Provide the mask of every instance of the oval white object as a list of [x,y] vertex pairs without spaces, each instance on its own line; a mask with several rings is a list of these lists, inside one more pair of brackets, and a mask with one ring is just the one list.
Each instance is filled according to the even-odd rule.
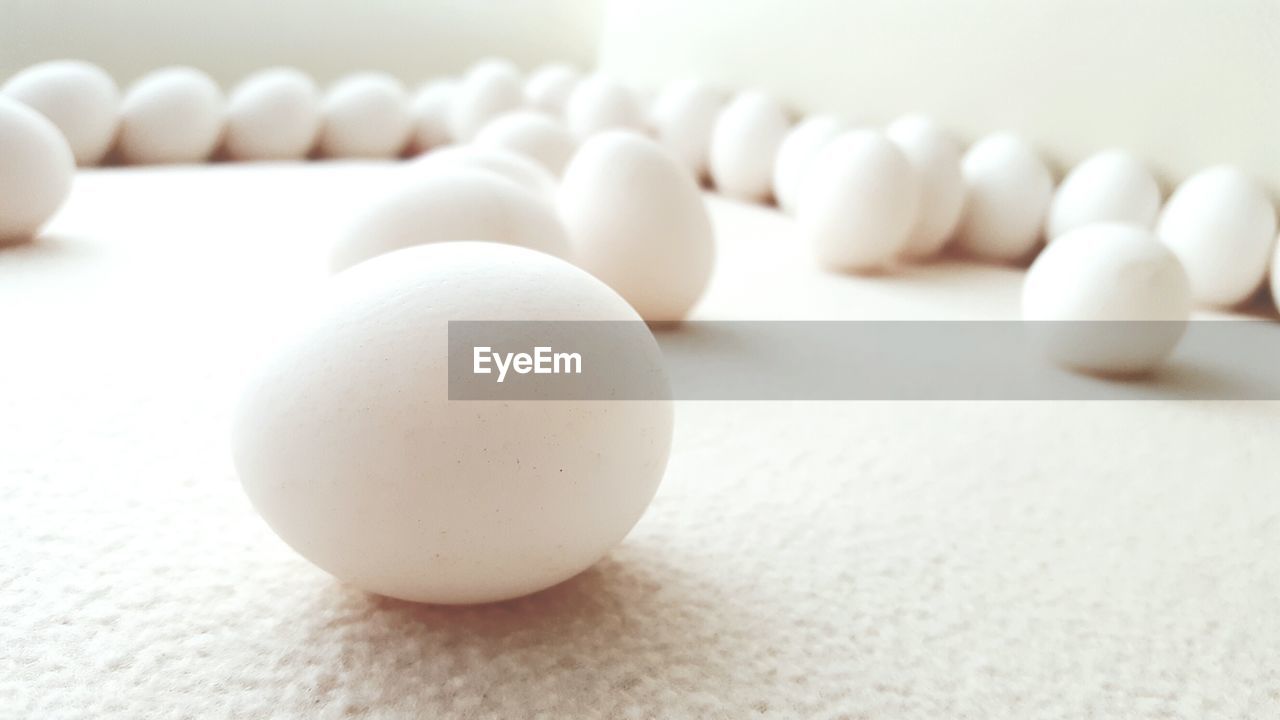
[[886,135],[904,153],[916,172],[920,187],[919,209],[915,223],[903,251],[904,256],[911,259],[924,259],[939,253],[953,236],[963,210],[965,193],[961,165],[961,149],[959,143],[932,120],[917,114],[898,119],[887,127]]
[[25,104],[42,114],[57,127],[69,144],[79,166],[92,166],[98,164],[112,147],[118,129],[120,97],[116,83],[103,69],[91,63],[75,60],[58,60],[33,65],[16,74],[5,83],[0,93]]
[[558,177],[576,149],[576,142],[562,122],[544,113],[533,110],[511,112],[496,118],[483,128],[473,141],[476,145],[504,150],[525,156],[537,162]]
[[565,170],[558,207],[573,246],[574,261],[620,293],[646,321],[674,321],[683,319],[707,286],[713,266],[715,250],[711,223],[698,185],[672,154],[650,139],[624,130],[598,134],[584,143]]
[[1051,240],[1077,227],[1096,223],[1111,222],[1134,225],[1146,229],[1153,227],[1160,209],[1161,195],[1159,186],[1153,175],[1137,157],[1126,151],[1115,149],[1096,154],[1082,162],[1069,172],[1057,189],[1050,207],[1046,229],[1047,238]]
[[1093,373],[1125,375],[1149,371],[1163,361],[1174,349],[1184,333],[1192,304],[1189,280],[1179,261],[1149,230],[1130,225],[1105,223],[1085,226],[1067,232],[1045,248],[1031,266],[1025,278],[1022,299],[1022,314],[1035,338],[1052,360],[1066,367]]
[[363,590],[412,601],[453,604],[497,601],[536,592],[586,570],[625,537],[649,505],[664,474],[672,439],[673,414],[671,401],[552,400],[455,402],[449,399],[449,320],[627,322],[636,326],[620,338],[621,354],[650,377],[656,393],[669,389],[658,346],[635,312],[605,284],[563,260],[521,248],[484,243],[448,243],[407,249],[373,260],[332,279],[320,300],[247,379],[234,416],[231,440],[236,470],[254,507],[285,542],[320,568]]
[[420,153],[453,141],[450,125],[450,117],[456,82],[449,80],[441,80],[425,84],[413,98],[411,105],[411,114],[413,126],[411,143],[414,151]]
[[135,164],[193,163],[206,161],[216,148],[222,136],[225,120],[225,101],[218,85],[204,72],[188,67],[170,67],[148,73],[133,84],[126,93],[122,103],[117,149],[124,162]]
[[700,181],[709,175],[708,165],[712,132],[717,118],[725,102],[724,94],[701,81],[686,79],[672,82],[655,99],[650,116],[650,120],[658,140],[680,159]]
[[530,74],[524,85],[524,95],[529,106],[557,117],[563,117],[569,98],[581,77],[581,73],[574,67],[561,63],[551,63],[540,67]]
[[536,194],[540,198],[549,201],[554,198],[556,191],[556,178],[538,163],[524,156],[506,150],[469,145],[442,148],[425,154],[408,165],[411,171],[422,175],[463,168],[479,169],[505,178]]
[[804,119],[789,130],[778,149],[773,170],[772,186],[774,195],[780,208],[789,213],[794,213],[804,178],[811,164],[823,147],[850,128],[847,123],[834,115],[816,115]]
[[1159,219],[1157,235],[1178,256],[1190,277],[1193,295],[1198,302],[1217,307],[1230,307],[1243,302],[1255,292],[1263,281],[1276,235],[1276,211],[1261,186],[1245,173],[1234,167],[1222,165],[1203,170],[1182,182],[1169,199]]
[[768,200],[772,188],[773,172],[776,155],[790,124],[787,114],[781,105],[771,97],[758,91],[747,91],[736,96],[719,114],[713,131],[709,162],[711,177],[716,188],[725,195],[742,200],[760,202]]
[[484,241],[522,246],[561,257],[569,256],[569,243],[564,226],[546,201],[511,181],[482,170],[457,169],[411,178],[405,185],[369,207],[352,221],[335,246],[331,255],[331,268],[336,272],[376,256],[414,245],[458,241]]
[[318,146],[321,155],[332,158],[361,158],[376,159],[397,157],[406,147],[410,137],[412,123],[409,111],[409,99],[405,87],[398,79],[385,73],[363,72],[345,76],[333,85],[325,95],[322,106],[323,121]]
[[453,141],[468,142],[493,118],[519,108],[524,104],[524,96],[520,75],[513,65],[504,61],[490,61],[477,63],[458,83],[453,93],[450,115],[450,128]]
[[628,88],[598,73],[581,80],[575,87],[568,101],[565,116],[569,130],[580,142],[597,133],[612,129],[627,129],[642,133],[646,130],[645,115],[636,95]]
[[835,270],[861,272],[881,270],[889,266],[905,245],[916,217],[919,191],[916,174],[904,154],[883,135],[868,129],[845,133],[827,145],[810,167],[800,192],[796,217],[799,232],[812,244],[820,265]]
[[223,146],[229,158],[240,160],[288,160],[305,158],[315,144],[321,123],[320,94],[315,82],[306,74],[291,68],[272,68],[255,73],[241,82],[230,94],[227,107],[227,123]]
[[69,196],[75,168],[75,159],[67,142],[55,125],[38,112],[22,103],[0,96],[0,246],[32,238]]
[[1012,134],[997,134],[986,137],[971,147],[962,159],[962,173],[965,184],[965,205],[957,230],[955,241],[958,248],[974,257],[1002,262],[1023,260],[1033,249],[1042,236],[1047,210],[1053,194],[1053,177],[1048,167],[1027,142]]

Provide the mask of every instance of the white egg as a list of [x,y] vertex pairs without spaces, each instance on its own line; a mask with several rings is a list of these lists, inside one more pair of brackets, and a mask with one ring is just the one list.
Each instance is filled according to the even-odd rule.
[[529,106],[558,117],[563,117],[570,96],[581,78],[581,74],[575,67],[562,63],[550,63],[539,68],[530,74],[524,85],[524,95]]
[[1029,269],[1023,285],[1022,315],[1034,337],[1052,360],[1069,368],[1108,375],[1125,375],[1149,371],[1171,354],[1184,333],[1192,304],[1189,280],[1177,258],[1147,229],[1131,225],[1104,223],[1084,226],[1063,234],[1040,254]]
[[1077,227],[1102,222],[1116,222],[1150,229],[1154,224],[1160,209],[1161,195],[1159,185],[1151,173],[1136,156],[1124,150],[1108,150],[1094,155],[1077,165],[1063,180],[1055,194],[1049,210],[1046,235],[1051,240]]
[[[397,251],[336,276],[305,317],[287,332],[247,380],[234,415],[231,440],[234,463],[249,499],[274,531],[297,552],[330,574],[363,590],[412,601],[450,604],[498,601],[535,592],[565,580],[591,566],[625,537],[647,508],[664,475],[672,438],[673,410],[660,349],[635,312],[605,284],[567,262],[525,249],[486,243],[449,243]],[[622,323],[616,356],[626,358],[628,374],[644,376],[650,400],[589,400],[452,401],[449,392],[451,368],[449,322],[453,320]],[[630,389],[611,368],[602,381]]]
[[126,93],[122,103],[117,148],[122,159],[131,164],[193,163],[207,161],[219,143],[224,129],[226,108],[223,94],[215,81],[202,71],[187,67],[168,67],[148,73],[133,84]]
[[452,104],[457,85],[454,80],[439,80],[425,84],[413,98],[410,109],[413,125],[411,145],[415,152],[424,152],[436,147],[447,144],[453,140],[450,122]]
[[666,87],[656,98],[650,116],[650,121],[658,140],[679,158],[699,180],[707,177],[709,172],[708,166],[712,132],[717,118],[725,102],[724,94],[701,81],[687,79],[675,81]]
[[323,122],[318,145],[320,155],[333,158],[392,158],[401,154],[409,142],[412,129],[408,94],[403,84],[391,75],[375,72],[363,72],[348,75],[342,78],[331,87],[323,99],[322,110]]
[[611,131],[596,135],[584,142],[565,170],[558,208],[572,243],[575,262],[619,292],[647,321],[675,321],[684,318],[706,288],[714,262],[714,239],[711,223],[697,184],[674,156],[651,139],[626,131]]
[[315,144],[321,123],[320,94],[314,80],[304,73],[293,68],[273,68],[254,73],[232,90],[228,102],[224,148],[230,158],[240,160],[288,160],[305,158]]
[[30,107],[0,95],[0,246],[32,238],[69,196],[75,168],[75,160],[67,141],[52,122]]
[[804,119],[788,131],[778,148],[773,170],[772,185],[774,195],[780,208],[789,213],[794,213],[800,190],[810,165],[824,147],[849,128],[848,123],[833,115],[816,115]]
[[486,171],[459,168],[451,171],[413,177],[401,187],[367,208],[351,222],[331,252],[331,268],[336,272],[376,256],[414,245],[459,241],[480,241],[502,243],[526,247],[560,257],[570,255],[569,241],[564,226],[546,201],[511,181]]
[[38,111],[54,124],[67,140],[79,166],[92,166],[98,164],[110,149],[115,139],[119,121],[120,103],[119,91],[115,82],[104,70],[94,64],[75,60],[60,60],[36,64],[16,74],[6,82],[0,92]]
[[762,92],[748,91],[739,94],[720,112],[713,130],[709,161],[710,173],[715,187],[723,194],[738,199],[757,202],[766,201],[771,193],[775,158],[779,147],[790,126],[786,111],[777,101]]
[[443,171],[448,172],[458,168],[471,168],[493,173],[517,184],[549,202],[554,198],[557,186],[555,177],[538,163],[524,156],[506,150],[469,145],[446,147],[427,153],[410,164],[409,168],[411,172],[425,175]]
[[905,245],[917,214],[919,185],[914,169],[900,149],[881,134],[868,130],[856,130],[844,134],[825,146],[820,155],[811,165],[800,191],[796,216],[798,230],[813,245],[819,264],[833,270],[861,272],[882,270],[889,267]]
[[958,141],[947,133],[931,119],[916,114],[898,119],[887,127],[886,134],[906,156],[916,173],[920,187],[919,209],[915,223],[903,251],[904,257],[923,260],[940,252],[953,235],[963,210],[965,190],[961,167],[961,147]]
[[988,136],[972,146],[962,159],[962,173],[965,184],[965,206],[957,230],[955,241],[959,249],[974,257],[1002,262],[1012,262],[1025,258],[1034,248],[1042,236],[1046,213],[1053,194],[1053,177],[1046,164],[1026,141],[1014,135],[1002,133]]
[[493,118],[519,108],[524,104],[524,96],[520,75],[513,65],[500,61],[488,61],[475,65],[459,82],[453,94],[450,116],[450,127],[452,138],[456,141],[469,141]]
[[646,129],[645,114],[636,96],[631,90],[607,77],[598,74],[587,77],[578,83],[570,97],[566,109],[566,122],[572,134],[581,141],[599,132],[612,129],[628,129],[643,133]]
[[544,113],[534,110],[512,112],[498,117],[485,126],[474,140],[475,145],[510,151],[527,157],[539,163],[554,175],[559,176],[576,149],[576,142],[562,122]]
[[1230,307],[1243,302],[1255,292],[1263,281],[1276,236],[1276,211],[1262,187],[1252,178],[1237,168],[1223,165],[1203,170],[1182,182],[1169,199],[1159,220],[1157,234],[1181,260],[1190,278],[1193,296],[1199,303],[1219,307]]

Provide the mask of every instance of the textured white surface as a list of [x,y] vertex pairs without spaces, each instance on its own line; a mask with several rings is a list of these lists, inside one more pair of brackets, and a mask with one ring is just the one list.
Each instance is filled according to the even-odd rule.
[[[371,597],[345,587],[291,553],[252,512],[231,471],[226,425],[242,372],[280,314],[322,281],[333,228],[388,185],[400,169],[332,163],[324,166],[90,171],[79,176],[71,200],[40,244],[0,251],[0,716],[19,718],[257,717],[964,718],[1244,719],[1280,716],[1280,454],[1277,404],[1157,403],[686,403],[677,407],[677,434],[668,476],[651,510],[620,549],[584,575],[529,599],[470,609],[438,609]],[[703,317],[1017,317],[1018,271],[942,263],[876,279],[819,275],[785,219],[771,211],[714,201],[722,259],[700,312]]]

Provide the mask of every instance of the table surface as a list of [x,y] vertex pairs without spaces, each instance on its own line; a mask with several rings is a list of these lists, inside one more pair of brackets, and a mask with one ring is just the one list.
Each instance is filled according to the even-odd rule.
[[[403,167],[369,163],[94,170],[78,175],[72,198],[39,241],[0,252],[0,717],[794,718],[1273,718],[1280,709],[1280,403],[1086,402],[678,403],[676,438],[667,477],[647,515],[620,547],[587,573],[527,599],[470,608],[429,607],[375,597],[344,586],[289,551],[252,511],[235,478],[228,450],[229,411],[248,363],[279,323],[325,281],[328,245],[350,214],[402,178]],[[868,279],[819,273],[781,214],[712,198],[721,261],[697,317],[723,319],[1016,318],[1020,270],[947,262]]]

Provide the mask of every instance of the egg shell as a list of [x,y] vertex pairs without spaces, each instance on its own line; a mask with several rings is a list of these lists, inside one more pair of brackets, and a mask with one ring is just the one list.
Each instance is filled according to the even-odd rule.
[[153,71],[138,80],[128,89],[122,102],[119,132],[116,146],[122,160],[132,164],[194,163],[206,161],[219,144],[224,129],[226,109],[225,100],[216,82],[204,72],[191,67],[169,67]]
[[1182,182],[1169,199],[1159,219],[1157,233],[1161,239],[1180,259],[1190,278],[1193,296],[1199,303],[1216,307],[1230,307],[1240,304],[1251,296],[1263,282],[1276,236],[1277,221],[1275,208],[1260,185],[1244,172],[1232,166],[1220,165],[1201,171]]
[[611,286],[629,302],[646,321],[674,321],[683,319],[705,290],[713,267],[715,251],[713,229],[698,186],[677,159],[653,140],[627,131],[608,131],[585,141],[566,169],[559,195],[559,210],[572,243],[575,262]]
[[524,93],[527,103],[531,108],[542,111],[557,117],[563,117],[570,96],[582,76],[580,71],[570,65],[562,63],[551,63],[540,67],[530,74],[524,85]]
[[325,95],[322,105],[322,127],[317,148],[322,156],[333,158],[360,158],[375,159],[396,157],[404,151],[409,141],[412,128],[407,90],[399,80],[389,74],[376,72],[362,72],[348,75],[337,81]]
[[699,80],[685,79],[672,82],[656,97],[650,116],[650,123],[658,140],[682,161],[699,181],[707,177],[712,132],[717,118],[725,102],[724,93]]
[[920,199],[917,217],[902,254],[909,259],[924,259],[935,255],[942,250],[953,236],[963,210],[965,193],[961,165],[962,152],[959,142],[931,119],[921,115],[909,115],[895,121],[886,128],[886,135],[904,154],[915,170],[920,188]]
[[433,148],[450,143],[453,139],[450,124],[450,116],[457,85],[453,80],[439,80],[425,84],[415,95],[411,103],[412,132],[411,145],[415,152],[424,152]]
[[566,109],[566,122],[571,133],[580,141],[584,140],[597,133],[612,129],[627,129],[642,133],[646,131],[646,116],[636,96],[631,90],[607,77],[598,74],[587,77],[578,83],[570,97]]
[[1160,364],[1174,350],[1185,331],[1192,303],[1189,279],[1176,257],[1147,229],[1125,224],[1105,223],[1084,226],[1063,234],[1037,257],[1025,277],[1021,311],[1038,343],[1051,359],[1065,367],[1104,375],[1123,375],[1146,372]]
[[533,110],[512,112],[498,117],[485,126],[474,140],[474,144],[483,147],[490,147],[515,153],[536,161],[552,174],[559,176],[576,149],[576,141],[562,122],[544,113]]
[[974,144],[963,157],[962,170],[965,186],[964,210],[956,232],[955,243],[961,251],[977,258],[1003,262],[1019,261],[1030,254],[1042,236],[1047,210],[1053,194],[1053,177],[1048,167],[1029,144],[1018,136],[1002,133],[989,136]]
[[529,158],[504,149],[470,145],[466,146],[451,146],[432,151],[422,156],[409,165],[410,172],[423,175],[463,168],[477,169],[495,174],[517,184],[549,202],[553,200],[557,191],[556,178],[542,166]]
[[769,95],[756,91],[746,91],[733,98],[719,114],[713,131],[709,160],[710,173],[715,186],[721,193],[737,199],[758,202],[767,201],[771,193],[776,154],[790,126],[789,118],[783,107]]
[[413,245],[459,241],[484,241],[522,246],[563,257],[569,256],[569,243],[564,226],[546,201],[516,184],[489,171],[458,169],[411,178],[401,187],[367,208],[352,221],[335,246],[331,255],[331,268],[336,272],[373,257]]
[[0,93],[25,104],[42,114],[57,127],[69,144],[78,165],[93,166],[101,161],[113,145],[119,122],[120,98],[117,84],[103,69],[91,63],[75,60],[56,60],[37,64],[20,71],[5,83]]
[[53,123],[35,110],[0,94],[0,245],[13,244],[33,237],[58,209],[69,195],[75,170],[75,159],[66,140]]
[[916,218],[919,190],[917,176],[904,154],[882,134],[869,130],[856,130],[844,134],[825,146],[820,155],[811,165],[800,192],[796,220],[800,232],[812,245],[820,265],[833,270],[863,272],[883,270],[891,265],[904,246]]
[[489,121],[498,116],[520,108],[524,102],[523,88],[519,73],[511,64],[498,61],[488,61],[474,66],[459,82],[453,95],[450,113],[450,127],[452,138],[461,142],[470,141]]
[[410,601],[453,604],[498,601],[542,590],[587,569],[624,538],[647,508],[664,474],[672,439],[673,416],[671,400],[615,401],[602,400],[454,401],[449,400],[449,320],[628,322],[620,353],[651,378],[656,392],[669,389],[659,347],[631,308],[602,282],[564,261],[526,249],[487,243],[449,243],[408,249],[372,260],[334,278],[307,316],[280,333],[280,339],[246,381],[233,419],[232,452],[241,483],[255,508],[279,536],[303,557],[357,588]]
[[774,195],[780,208],[789,213],[794,213],[801,186],[810,165],[824,146],[849,129],[848,123],[833,115],[816,115],[804,119],[789,130],[779,146],[773,170],[772,186]]
[[1161,193],[1157,181],[1140,159],[1125,150],[1111,149],[1094,155],[1079,164],[1067,174],[1056,191],[1049,210],[1047,225],[1047,237],[1051,240],[1077,227],[1104,222],[1129,224],[1148,229],[1153,227],[1160,209]]
[[320,93],[313,79],[301,71],[290,68],[273,68],[253,73],[232,90],[227,104],[227,122],[223,146],[229,158],[240,160],[291,160],[305,158],[315,145],[321,122]]

